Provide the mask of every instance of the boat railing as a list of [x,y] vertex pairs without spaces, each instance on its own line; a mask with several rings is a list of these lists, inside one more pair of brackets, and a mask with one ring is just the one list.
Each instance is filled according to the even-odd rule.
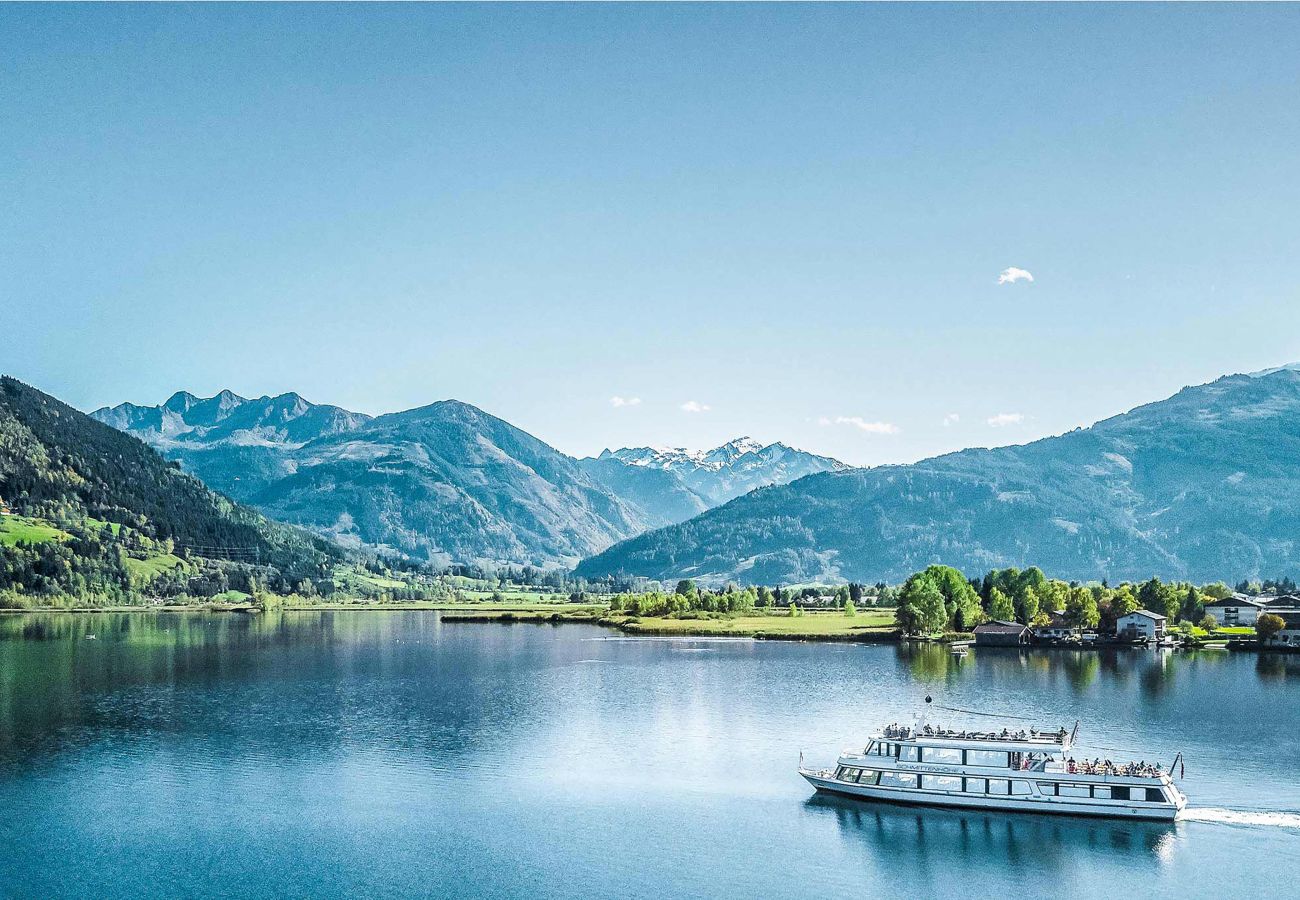
[[927,725],[920,728],[906,726],[890,725],[881,730],[878,738],[888,740],[914,740],[918,738],[930,738],[1011,742],[1047,742],[1064,745],[1070,734],[1063,728],[1056,731],[1041,731],[1035,728],[1014,730],[1009,729],[987,732],[959,730]]
[[1164,769],[1158,765],[1142,762],[1118,763],[1107,760],[1096,759],[1092,761],[1069,759],[1063,762],[1062,767],[1067,774],[1160,778],[1165,774]]

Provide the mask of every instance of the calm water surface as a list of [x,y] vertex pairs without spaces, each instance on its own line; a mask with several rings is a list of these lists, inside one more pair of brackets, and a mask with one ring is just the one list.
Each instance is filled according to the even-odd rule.
[[[959,662],[942,650],[745,641],[627,639],[596,627],[446,623],[424,611],[249,615],[6,616],[0,622],[0,893],[8,897],[278,896],[723,897],[1054,895],[1097,897],[1299,896],[1290,871],[1300,852],[1300,657],[1202,654],[976,652]],[[1193,818],[1171,825],[918,810],[817,799],[794,771],[800,749],[825,762],[880,722],[906,721],[927,693],[949,706],[1035,716],[1041,724],[1082,724],[1087,754],[1167,760],[1183,749]]]

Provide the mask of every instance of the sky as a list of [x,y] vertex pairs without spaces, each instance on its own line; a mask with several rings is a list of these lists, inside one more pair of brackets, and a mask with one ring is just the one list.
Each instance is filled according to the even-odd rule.
[[786,442],[861,465],[910,461],[962,447],[1018,443],[1066,431],[1223,375],[1300,360],[1300,15],[1293,5],[851,5],[369,6],[0,6],[0,369],[86,410],[127,400],[154,405],[181,388],[206,397],[226,387],[248,397],[296,390],[310,400],[377,414],[453,398],[476,404],[576,456],[625,445],[714,446],[739,435]]

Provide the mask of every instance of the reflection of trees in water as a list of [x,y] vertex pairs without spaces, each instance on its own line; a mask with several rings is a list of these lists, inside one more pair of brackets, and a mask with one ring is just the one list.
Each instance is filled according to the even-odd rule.
[[962,669],[964,661],[954,656],[947,645],[924,643],[901,643],[896,646],[896,652],[899,659],[906,667],[915,680],[930,683],[952,683],[963,678]]
[[1105,855],[1110,863],[1118,856],[1148,861],[1154,854],[1166,860],[1174,847],[1175,825],[1165,823],[1044,815],[947,810],[866,802],[818,794],[804,804],[812,814],[834,815],[844,838],[862,843],[875,864],[887,875],[912,881],[929,869],[953,872],[958,865],[975,885],[984,874],[1000,876],[1017,871],[1047,873],[1088,866],[1088,855]]
[[[441,626],[434,612],[275,612],[265,614],[185,613],[26,614],[0,618],[0,761],[32,763],[94,733],[129,731],[237,739],[263,753],[286,754],[336,746],[353,735],[382,734],[386,745],[419,747],[438,742],[443,750],[509,718],[543,706],[528,677],[546,658],[509,652],[521,639],[510,627],[458,632],[459,641],[440,642]],[[502,699],[495,676],[466,681],[457,677],[470,657],[493,659],[493,675],[524,686]]]
[[1256,653],[1255,671],[1260,680],[1277,681],[1300,677],[1300,654],[1273,652]]

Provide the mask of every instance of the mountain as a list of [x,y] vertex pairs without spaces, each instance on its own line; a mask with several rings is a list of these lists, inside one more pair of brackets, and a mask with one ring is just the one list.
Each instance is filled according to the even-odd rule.
[[294,472],[255,492],[249,500],[272,516],[337,536],[443,562],[479,560],[540,564],[572,563],[579,557],[644,529],[637,512],[592,481],[574,460],[519,429],[468,404],[446,400],[422,408],[381,416],[352,431],[313,440],[287,456]]
[[[99,546],[97,537],[77,538],[76,533],[105,528],[117,535],[125,530],[133,542],[123,550],[139,551],[145,543],[167,542],[167,551],[202,557],[212,555],[256,562],[305,576],[319,574],[328,562],[341,558],[340,550],[324,540],[279,524],[208,489],[198,479],[179,470],[139,440],[110,427],[11,377],[0,378],[0,496],[36,533],[59,535],[61,528],[70,528],[69,553],[61,561],[47,560],[46,588],[62,590],[83,589],[93,568],[96,579],[109,569],[127,572],[113,548]],[[90,548],[100,555],[96,564],[89,563]],[[130,589],[123,576],[122,590]]]
[[213,487],[280,520],[298,524],[349,545],[365,545],[441,563],[472,561],[570,565],[627,537],[684,520],[757,486],[843,465],[777,444],[764,446],[745,437],[706,452],[635,450],[606,451],[599,458],[576,460],[473,406],[452,400],[374,418],[335,407],[310,403],[295,393],[249,399],[224,390],[210,399],[179,391],[160,406],[121,405],[95,411],[91,416],[144,440]]
[[225,389],[212,398],[201,398],[181,390],[159,406],[140,406],[129,403],[94,411],[90,416],[145,441],[171,459],[179,460],[211,488],[248,502],[256,490],[295,472],[289,454],[314,439],[347,432],[362,426],[372,418],[333,406],[310,403],[295,392],[247,400]]
[[140,437],[214,487],[282,521],[304,526],[345,544],[370,546],[440,563],[482,561],[565,565],[655,524],[590,478],[576,461],[517,428],[468,404],[450,401],[374,418],[332,406],[312,404],[294,393],[248,400],[225,390],[206,400],[181,391],[157,408],[125,404],[92,412],[93,417]]
[[944,562],[974,575],[994,567],[1036,565],[1060,578],[1121,580],[1160,576],[1203,581],[1300,573],[1300,372],[1286,367],[1268,374],[1228,376],[1076,431],[1020,446],[966,450],[912,464],[820,473],[784,485],[761,488],[686,522],[633,538],[581,563],[577,572],[588,577],[618,572],[668,580],[684,577],[766,583],[835,579],[896,581],[932,562]]
[[749,437],[741,437],[708,451],[693,451],[682,448],[662,448],[642,447],[603,451],[599,456],[580,461],[589,474],[620,496],[638,505],[656,526],[680,522],[759,487],[786,483],[809,474],[848,469],[846,465],[836,460],[792,448],[782,443],[764,445]]

